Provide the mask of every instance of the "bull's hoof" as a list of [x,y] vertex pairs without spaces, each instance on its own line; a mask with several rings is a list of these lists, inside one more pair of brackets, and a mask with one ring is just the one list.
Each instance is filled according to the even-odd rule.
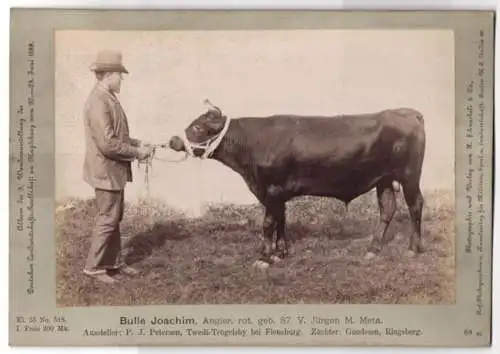
[[270,264],[267,262],[260,260],[256,260],[258,261],[254,262],[253,266],[258,269],[262,271],[267,271],[267,268],[268,270]]
[[281,261],[282,259],[276,255],[272,255],[270,258],[271,263],[277,263]]
[[284,249],[278,249],[273,256],[279,258],[281,259],[279,260],[281,260],[287,257],[289,252]]
[[416,248],[416,252],[417,254],[420,253],[424,253],[425,251],[425,250],[424,246],[420,244],[420,246],[419,244]]
[[413,250],[408,250],[405,252],[405,256],[408,258],[416,258],[417,254],[418,253]]
[[420,244],[416,244],[418,245],[411,245],[407,251],[406,250],[406,255],[409,257],[413,258],[418,256],[421,253],[425,252],[424,247]]
[[371,260],[375,258],[376,256],[376,254],[372,252],[368,251],[370,252],[367,252],[364,258],[366,260]]

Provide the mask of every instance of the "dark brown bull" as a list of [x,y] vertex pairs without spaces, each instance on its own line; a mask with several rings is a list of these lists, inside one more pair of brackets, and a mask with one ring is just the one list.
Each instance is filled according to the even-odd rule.
[[[265,208],[265,217],[263,225],[263,259],[267,262],[275,258],[274,251],[281,257],[288,255],[289,241],[285,232],[285,212],[286,202],[294,197],[306,195],[334,197],[346,203],[375,188],[380,209],[380,221],[365,258],[372,258],[387,242],[386,232],[396,210],[395,188],[401,185],[410,213],[413,229],[409,244],[409,252],[415,254],[423,251],[421,236],[421,224],[423,197],[420,188],[420,180],[425,148],[425,132],[422,114],[415,110],[406,108],[384,110],[376,113],[356,115],[320,116],[277,115],[261,118],[249,117],[229,119],[216,106],[194,120],[184,131],[185,137],[173,136],[168,144],[176,151],[187,151],[193,156],[218,160],[242,176],[251,191]],[[277,236],[275,245],[273,239],[275,231]]]

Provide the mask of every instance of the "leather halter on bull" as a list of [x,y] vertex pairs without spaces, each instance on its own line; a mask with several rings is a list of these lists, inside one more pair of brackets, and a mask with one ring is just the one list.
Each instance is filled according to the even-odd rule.
[[[184,144],[185,150],[185,154],[182,158],[175,160],[163,159],[156,157],[156,150],[159,148],[165,149],[168,145],[166,143],[153,145],[153,151],[149,158],[137,162],[139,169],[141,165],[145,165],[145,170],[144,179],[148,197],[149,195],[149,175],[153,160],[157,160],[165,162],[181,162],[185,160],[190,156],[193,157],[197,157],[201,159],[205,159],[210,157],[220,144],[228,130],[230,123],[230,117],[225,117],[224,125],[220,132],[209,138],[204,141],[195,143],[190,141],[189,140],[186,135],[186,130],[183,130],[181,134],[180,134]],[[218,112],[220,116],[223,116],[221,110],[212,104],[207,98],[204,103],[209,105]],[[194,149],[200,149],[205,150],[203,154],[199,156],[194,155]]]
[[[223,139],[229,128],[230,122],[230,117],[226,117],[225,122],[223,127],[220,132],[213,136],[201,142],[194,143],[188,140],[185,129],[182,133],[182,138],[187,154],[192,157],[196,157],[203,159],[209,158],[221,143]],[[203,103],[210,105],[215,110],[222,116],[222,113],[220,109],[212,104],[207,98]],[[199,149],[204,150],[203,154],[199,156],[194,155],[194,149]]]

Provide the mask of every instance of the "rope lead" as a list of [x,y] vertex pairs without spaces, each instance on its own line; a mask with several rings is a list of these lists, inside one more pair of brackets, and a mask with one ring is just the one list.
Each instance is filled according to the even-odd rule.
[[159,148],[167,149],[167,144],[158,144],[153,146],[153,150],[151,154],[147,159],[143,160],[137,160],[138,169],[141,169],[141,165],[145,165],[145,169],[144,182],[146,186],[146,195],[149,200],[150,196],[149,174],[152,169],[152,160],[156,160],[169,163],[176,163],[184,161],[188,158],[188,153],[186,152],[183,157],[177,160],[161,159],[156,156],[156,150]]

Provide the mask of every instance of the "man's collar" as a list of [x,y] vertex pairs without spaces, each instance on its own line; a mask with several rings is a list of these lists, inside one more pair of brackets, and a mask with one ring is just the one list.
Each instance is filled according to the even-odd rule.
[[107,87],[99,81],[97,81],[96,86],[99,89],[107,93],[113,100],[118,101],[118,99],[116,95]]

